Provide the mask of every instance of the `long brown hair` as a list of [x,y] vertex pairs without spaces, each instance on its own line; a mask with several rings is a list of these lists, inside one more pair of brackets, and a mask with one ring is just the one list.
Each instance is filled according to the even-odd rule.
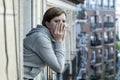
[[42,24],[44,26],[46,26],[45,22],[48,21],[46,22],[50,22],[53,18],[61,15],[61,14],[65,14],[66,15],[65,11],[62,9],[58,7],[51,7],[53,8],[49,8],[45,13],[43,17]]

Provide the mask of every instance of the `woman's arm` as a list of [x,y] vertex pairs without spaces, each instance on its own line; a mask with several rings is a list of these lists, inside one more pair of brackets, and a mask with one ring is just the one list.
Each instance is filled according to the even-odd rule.
[[34,50],[44,62],[46,64],[52,69],[56,72],[57,72],[61,73],[63,71],[65,60],[65,54],[63,46],[63,43],[61,42],[54,42],[54,47],[53,49],[53,45],[49,37],[43,34],[43,35],[38,38],[37,39],[35,42],[34,46]]

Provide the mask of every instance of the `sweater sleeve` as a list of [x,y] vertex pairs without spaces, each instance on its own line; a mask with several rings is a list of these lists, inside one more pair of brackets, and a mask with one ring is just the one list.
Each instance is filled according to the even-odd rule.
[[34,49],[39,56],[43,61],[44,63],[48,65],[51,69],[55,71],[55,72],[62,73],[63,69],[64,69],[65,57],[63,43],[59,42],[55,42],[54,44],[54,48],[53,49],[53,45],[49,37],[45,35],[41,35],[43,36],[38,37],[35,42],[34,47]]

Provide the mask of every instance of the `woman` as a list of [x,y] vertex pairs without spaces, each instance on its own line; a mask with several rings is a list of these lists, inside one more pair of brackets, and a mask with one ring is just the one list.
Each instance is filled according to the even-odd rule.
[[34,28],[27,34],[25,39],[24,40],[24,80],[33,80],[41,71],[47,65],[53,70],[58,73],[62,73],[63,69],[64,69],[65,55],[64,51],[63,42],[65,38],[65,30],[66,14],[61,8],[55,7],[51,7],[53,8],[48,9],[45,13],[43,17],[42,25],[39,25],[35,28]]

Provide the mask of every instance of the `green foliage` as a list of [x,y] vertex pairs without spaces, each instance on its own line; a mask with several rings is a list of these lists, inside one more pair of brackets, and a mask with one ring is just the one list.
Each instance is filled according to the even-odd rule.
[[78,11],[78,13],[77,18],[80,19],[84,19],[85,17],[85,9],[83,8],[82,10]]
[[120,41],[116,41],[116,50],[120,51]]

